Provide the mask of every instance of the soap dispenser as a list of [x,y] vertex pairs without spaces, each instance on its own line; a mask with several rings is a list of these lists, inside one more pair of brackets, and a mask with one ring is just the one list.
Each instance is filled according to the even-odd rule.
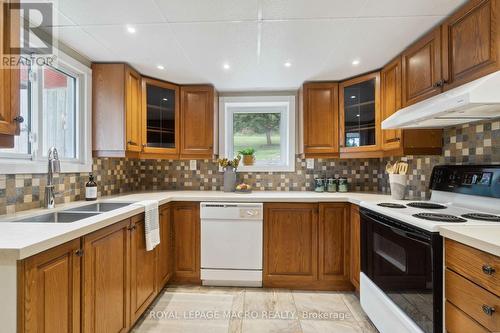
[[94,177],[92,173],[90,174],[89,175],[89,181],[86,183],[85,188],[85,197],[87,201],[93,201],[97,199],[97,184],[94,180]]

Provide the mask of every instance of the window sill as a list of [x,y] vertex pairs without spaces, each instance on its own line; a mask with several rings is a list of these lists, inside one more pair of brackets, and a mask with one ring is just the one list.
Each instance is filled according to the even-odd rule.
[[[0,159],[0,174],[46,174],[48,171],[48,161],[17,160]],[[61,161],[61,173],[75,173],[92,172],[92,163],[85,163],[69,162]]]
[[240,165],[237,170],[237,172],[295,172],[295,165],[291,166],[279,165],[280,166],[264,165],[258,165],[248,166]]

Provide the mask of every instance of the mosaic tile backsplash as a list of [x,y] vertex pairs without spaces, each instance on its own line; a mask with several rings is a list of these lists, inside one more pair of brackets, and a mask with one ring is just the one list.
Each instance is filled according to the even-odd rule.
[[[189,171],[189,161],[149,160],[142,160],[107,158],[101,158],[93,160],[93,169],[98,185],[98,196],[105,196],[141,190],[221,190],[223,177],[215,161],[209,160],[197,161],[197,171]],[[296,171],[292,173],[266,172],[252,173],[238,173],[239,180],[250,184],[257,190],[306,191],[313,189],[313,179],[319,176],[336,177],[344,177],[348,179],[350,190],[389,193],[388,178],[385,172],[386,161],[394,162],[398,158],[341,160],[335,159],[316,159],[313,171],[306,169],[304,159],[296,158]],[[428,186],[433,165],[442,164],[500,164],[500,119],[490,122],[463,125],[459,127],[446,129],[444,135],[444,147],[442,156],[407,156],[400,158],[410,164],[409,187],[409,198],[427,198],[429,195]],[[0,215],[35,208],[42,207],[46,175],[42,174],[23,174],[21,175],[0,175]],[[62,174],[55,177],[56,188],[60,194],[56,201],[58,203],[84,199],[84,186],[88,179],[88,173],[79,174]]]

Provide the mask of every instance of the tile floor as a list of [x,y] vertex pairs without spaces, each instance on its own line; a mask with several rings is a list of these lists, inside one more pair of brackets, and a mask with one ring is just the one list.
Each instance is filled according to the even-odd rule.
[[268,332],[291,333],[377,333],[377,331],[363,312],[356,296],[351,293],[291,291],[280,289],[226,288],[191,286],[167,287],[138,322],[132,332],[137,333],[155,333],[159,332],[180,333],[202,332],[207,333],[264,333]]

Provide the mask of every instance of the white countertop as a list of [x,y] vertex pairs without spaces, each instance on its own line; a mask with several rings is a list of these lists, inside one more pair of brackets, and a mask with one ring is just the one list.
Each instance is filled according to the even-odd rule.
[[[41,252],[145,211],[141,206],[127,206],[122,208],[101,214],[72,223],[38,223],[0,222],[0,264],[26,258]],[[118,202],[135,202],[150,199],[158,200],[160,205],[173,201],[207,201],[230,202],[346,202],[374,208],[374,203],[384,201],[399,202],[391,199],[389,195],[357,192],[339,193],[322,193],[295,191],[258,191],[244,194],[215,191],[166,191],[164,192],[142,192],[109,197],[99,200],[101,202],[113,201]],[[451,234],[458,235],[462,229],[465,236],[460,236],[467,240],[476,239],[476,243],[470,245],[484,250],[499,255],[500,226],[489,226],[493,231],[484,231],[487,227],[481,226],[454,226],[444,227],[440,229],[443,235],[452,238]],[[17,219],[50,212],[46,209],[35,209],[16,214],[0,216],[0,221]],[[85,205],[93,203],[91,202],[81,201],[58,205],[54,211],[58,211]]]
[[[97,230],[145,211],[141,206],[127,206],[122,208],[101,214],[72,223],[33,223],[11,222],[0,222],[0,263],[23,259]],[[217,191],[170,191],[166,192],[151,192],[135,193],[109,197],[99,200],[101,202],[111,201],[120,202],[135,202],[150,199],[158,200],[160,205],[173,201],[207,201],[230,202],[347,202],[358,204],[363,201],[375,201],[388,200],[389,195],[350,192],[346,193],[330,193],[300,192],[257,191],[243,194],[235,193],[228,193]],[[66,204],[60,204],[54,210],[36,209],[9,215],[0,216],[0,221],[10,220],[28,217],[45,213],[64,210],[93,203],[93,202],[78,201]]]
[[482,226],[470,226],[454,225],[452,226],[441,226],[439,229],[442,236],[456,241],[472,247],[492,254],[500,257],[500,225]]

